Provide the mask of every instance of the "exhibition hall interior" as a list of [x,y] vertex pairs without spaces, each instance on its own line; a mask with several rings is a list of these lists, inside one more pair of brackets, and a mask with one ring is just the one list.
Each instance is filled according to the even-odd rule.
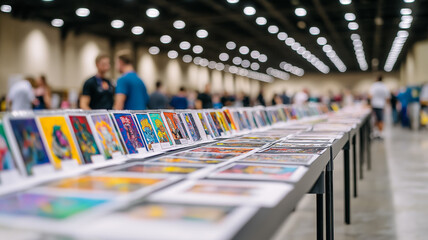
[[0,239],[27,240],[53,239],[166,240],[422,240],[427,238],[428,188],[428,0],[30,0],[0,0]]

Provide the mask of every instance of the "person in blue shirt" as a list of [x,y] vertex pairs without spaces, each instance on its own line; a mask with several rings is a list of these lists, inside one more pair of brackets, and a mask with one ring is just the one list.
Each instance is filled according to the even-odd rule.
[[143,110],[147,109],[147,105],[149,98],[146,87],[142,79],[138,77],[134,69],[131,55],[128,53],[123,53],[118,55],[117,62],[118,70],[122,75],[117,81],[115,98],[114,109],[117,110]]
[[173,97],[170,103],[170,106],[175,109],[187,109],[188,107],[188,102],[186,94],[186,90],[184,87],[180,87],[180,89],[177,95],[173,96]]

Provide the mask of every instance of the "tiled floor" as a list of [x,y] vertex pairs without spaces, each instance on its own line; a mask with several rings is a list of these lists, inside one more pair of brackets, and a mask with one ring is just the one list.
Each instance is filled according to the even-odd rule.
[[[364,180],[360,181],[358,186],[359,197],[351,199],[352,213],[352,225],[345,225],[343,219],[343,154],[339,154],[335,162],[335,239],[342,240],[417,240],[428,239],[428,131],[414,132],[397,128],[386,128],[384,141],[374,141],[372,146],[373,162],[372,171],[365,170]],[[300,203],[295,213],[291,216],[277,233],[273,240],[316,240],[315,229],[315,196],[307,195]]]

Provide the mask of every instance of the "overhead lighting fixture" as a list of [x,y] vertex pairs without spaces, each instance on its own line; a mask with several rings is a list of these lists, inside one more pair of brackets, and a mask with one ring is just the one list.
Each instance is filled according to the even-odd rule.
[[286,40],[288,36],[285,32],[279,32],[277,36],[278,39],[282,41]]
[[327,41],[325,37],[318,37],[317,40],[318,45],[323,45],[327,44]]
[[412,14],[412,10],[409,8],[403,8],[400,10],[400,14],[403,15],[408,15]]
[[279,32],[279,28],[275,25],[270,25],[268,28],[268,32],[272,34],[275,34]]
[[249,49],[247,46],[242,46],[239,48],[239,52],[244,55],[248,54],[250,50]]
[[231,41],[230,41],[226,43],[226,48],[230,50],[234,50],[236,47],[236,43],[235,43]]
[[265,54],[261,54],[258,59],[259,61],[263,63],[267,62],[268,58]]
[[256,50],[255,50],[251,51],[251,52],[250,56],[254,59],[258,59],[260,56],[260,52]]
[[164,44],[169,44],[172,40],[171,36],[167,35],[162,35],[160,38],[160,42]]
[[409,35],[407,31],[401,30],[397,32],[397,35],[394,40],[391,48],[386,61],[384,68],[384,70],[388,72],[392,71],[395,64],[407,39]]
[[90,15],[90,10],[87,8],[78,8],[75,12],[77,16],[82,17],[86,17]]
[[320,29],[317,27],[311,27],[309,30],[310,34],[313,35],[319,35],[320,33]]
[[346,13],[344,16],[345,20],[349,21],[353,21],[357,18],[356,17],[354,13]]
[[159,47],[153,46],[148,49],[148,50],[150,54],[155,55],[159,54],[160,52],[160,51]]
[[228,61],[229,59],[229,55],[226,53],[223,53],[219,54],[219,59],[222,61]]
[[178,52],[174,50],[170,50],[167,54],[167,55],[170,59],[174,59],[178,57]]
[[231,4],[235,4],[239,2],[239,0],[227,0],[227,2]]
[[250,67],[251,63],[249,60],[243,60],[241,64],[242,67],[246,68]]
[[413,3],[415,1],[413,0],[404,0],[405,3]]
[[257,17],[256,19],[256,23],[259,25],[266,25],[267,23],[267,19],[263,17]]
[[258,62],[253,62],[252,64],[251,62],[250,68],[255,71],[259,70],[260,68],[260,64],[256,63]]
[[359,39],[360,39],[360,35],[355,33],[353,34],[351,34],[351,38],[353,41]]
[[174,28],[178,29],[182,29],[185,28],[186,25],[184,21],[180,20],[175,20],[173,24]]
[[251,6],[248,6],[244,8],[243,11],[245,15],[250,16],[254,15],[256,14],[256,10],[255,8]]
[[185,50],[187,50],[191,48],[191,44],[187,41],[181,41],[179,45],[180,49]]
[[340,3],[343,5],[348,5],[352,3],[352,0],[340,0]]
[[199,45],[195,45],[192,49],[195,54],[201,54],[203,51],[203,47]]
[[296,8],[295,11],[296,16],[297,16],[301,17],[306,16],[307,12],[304,8]]
[[9,13],[13,10],[12,9],[11,5],[10,5],[4,4],[6,5],[1,5],[0,7],[0,11],[5,13]]
[[192,58],[193,59],[191,55],[184,55],[182,59],[184,61],[182,62],[188,63],[192,62]]
[[411,23],[404,22],[400,22],[399,24],[399,28],[404,29],[409,29],[411,27]]
[[160,13],[158,9],[154,8],[150,8],[146,10],[146,15],[151,18],[154,18],[158,17]]
[[288,37],[285,41],[286,45],[291,46],[295,43],[295,42],[294,38]]
[[55,27],[62,27],[64,25],[64,21],[61,19],[54,19],[51,21],[51,25]]
[[357,30],[359,27],[358,23],[354,22],[350,22],[349,24],[348,22],[348,28],[351,30]]
[[121,20],[115,19],[117,20],[113,20],[111,23],[111,26],[116,29],[119,29],[123,27],[124,26],[124,22]]
[[216,63],[215,69],[219,71],[223,71],[225,69],[225,65],[222,63]]
[[134,26],[131,30],[131,32],[135,35],[139,35],[143,34],[144,30],[144,28],[140,26]]
[[240,65],[242,63],[242,59],[239,57],[234,57],[232,60],[233,64],[238,65]]
[[401,19],[402,22],[411,23],[413,21],[413,17],[411,16],[402,16]]
[[199,38],[204,38],[208,37],[208,31],[205,30],[205,29],[201,29],[196,32],[196,36]]

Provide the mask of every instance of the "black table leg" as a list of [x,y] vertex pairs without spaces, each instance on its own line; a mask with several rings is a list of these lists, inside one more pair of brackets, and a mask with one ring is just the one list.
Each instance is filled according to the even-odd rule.
[[345,194],[344,198],[345,216],[344,214],[345,222],[346,224],[350,224],[350,174],[350,155],[349,140],[348,142],[344,147],[344,194]]
[[325,176],[326,192],[325,190],[326,204],[325,202],[326,210],[326,239],[329,240],[333,240],[334,238],[334,215],[333,194],[333,159],[330,159],[329,163],[327,164]]
[[324,238],[324,231],[323,210],[323,194],[316,194],[316,226],[317,236],[317,240],[323,240]]
[[360,159],[359,163],[360,171],[360,179],[363,179],[363,166],[365,155],[365,122],[361,127],[359,132],[360,152]]
[[367,143],[366,147],[367,157],[367,169],[370,170],[371,170],[371,140],[370,136],[371,132],[371,126],[370,122],[367,126],[367,139],[366,143]]
[[353,181],[354,185],[353,186],[354,194],[354,198],[358,197],[357,196],[357,160],[356,149],[357,151],[356,144],[357,146],[356,140],[356,136],[355,134],[352,138],[352,142],[353,150],[352,148],[353,156]]

